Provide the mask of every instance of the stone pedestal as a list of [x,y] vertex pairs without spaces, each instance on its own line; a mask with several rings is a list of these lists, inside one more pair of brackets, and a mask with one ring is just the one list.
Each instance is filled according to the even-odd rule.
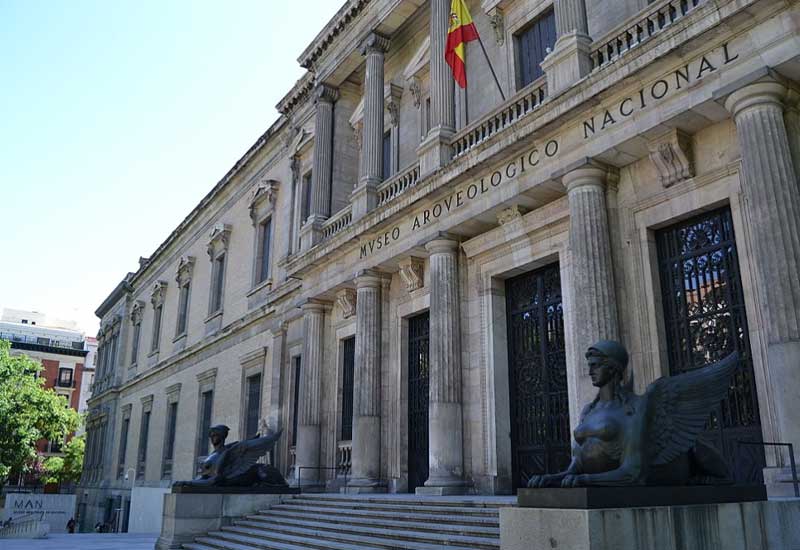
[[800,546],[800,501],[770,501],[682,506],[595,509],[591,510],[532,508],[502,508],[500,512],[501,550],[751,550],[789,550]]
[[155,550],[170,550],[182,548],[184,544],[193,542],[198,537],[232,523],[233,520],[279,503],[282,497],[277,494],[181,494],[169,493],[164,496],[163,517],[161,533],[156,542]]
[[541,66],[547,76],[548,94],[553,96],[570,87],[590,73],[592,67],[590,55],[592,41],[588,33],[588,24],[585,4],[585,0],[555,0],[555,13],[558,38],[551,53],[542,61]]

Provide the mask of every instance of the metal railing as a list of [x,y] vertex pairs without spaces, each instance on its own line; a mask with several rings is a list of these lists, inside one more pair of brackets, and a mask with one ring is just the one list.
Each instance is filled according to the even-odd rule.
[[378,198],[377,205],[382,206],[405,192],[409,188],[415,186],[419,179],[419,163],[417,162],[412,166],[396,174],[379,186],[377,190]]
[[453,158],[458,158],[504,129],[514,124],[519,120],[539,108],[547,98],[547,86],[546,77],[542,76],[523,89],[500,107],[485,117],[461,130],[452,140],[453,152]]
[[648,7],[645,14],[636,18],[633,22],[624,24],[596,42],[590,54],[593,70],[597,70],[615,61],[627,52],[658,34],[705,2],[705,0],[663,0]]
[[788,448],[789,454],[790,466],[795,497],[800,498],[800,483],[798,479],[795,457],[792,443],[774,442],[752,441],[737,440],[737,443],[739,446],[744,445],[751,445],[765,447],[769,446],[774,447],[784,447]]

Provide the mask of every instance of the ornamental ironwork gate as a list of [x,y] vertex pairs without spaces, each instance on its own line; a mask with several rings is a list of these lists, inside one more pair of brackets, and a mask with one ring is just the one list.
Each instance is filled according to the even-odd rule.
[[656,233],[670,374],[674,375],[704,367],[722,359],[735,350],[740,352],[740,366],[732,381],[728,396],[710,416],[702,440],[718,449],[727,461],[737,483],[763,482],[762,469],[765,465],[763,448],[756,445],[739,445],[737,441],[763,441],[762,436],[743,292],[733,225],[729,208],[725,207],[682,222]]
[[513,488],[525,487],[530,476],[563,471],[570,463],[570,435],[563,314],[559,264],[555,264],[511,279],[506,282],[506,300],[508,328],[510,406]]
[[409,492],[413,493],[417,487],[423,486],[429,475],[429,364],[429,312],[409,318],[408,327],[408,477]]

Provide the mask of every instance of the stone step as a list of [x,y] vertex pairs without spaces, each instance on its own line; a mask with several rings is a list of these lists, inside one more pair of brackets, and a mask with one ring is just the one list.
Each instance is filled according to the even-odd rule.
[[393,495],[383,494],[368,495],[363,494],[354,495],[322,493],[320,494],[303,494],[290,496],[290,500],[305,500],[370,503],[391,504],[405,504],[417,506],[455,506],[461,508],[479,508],[498,509],[504,507],[514,506],[516,502],[515,497],[481,497],[477,496],[441,497],[433,497],[398,494]]
[[[208,536],[198,538],[196,542],[191,544],[184,544],[183,548],[187,550],[309,550],[310,547],[304,544],[299,544],[284,543],[260,539],[252,541],[251,544],[235,542],[226,538]],[[341,550],[384,550],[382,549],[366,549],[363,547],[343,547],[337,547]]]
[[401,531],[382,533],[378,530],[369,533],[362,528],[359,534],[345,533],[328,530],[295,528],[284,528],[277,526],[266,529],[259,526],[241,525],[246,522],[237,522],[235,526],[223,527],[223,532],[258,538],[263,537],[276,538],[282,535],[287,542],[304,542],[322,550],[328,550],[333,543],[342,543],[395,550],[402,549],[425,550],[438,550],[444,548],[451,550],[499,550],[499,540],[493,541],[489,539],[472,537],[440,536],[416,537],[411,533],[406,534]]
[[288,509],[293,507],[302,508],[309,505],[318,508],[326,508],[338,511],[344,508],[363,510],[399,511],[415,513],[450,515],[466,515],[490,517],[499,517],[499,509],[470,507],[448,506],[420,506],[404,504],[360,502],[348,502],[345,507],[342,502],[321,500],[299,499],[291,499],[270,508],[283,509]]
[[209,537],[224,541],[253,546],[256,550],[270,550],[281,547],[275,544],[285,544],[294,545],[305,550],[400,550],[440,550],[444,548],[448,550],[475,550],[467,547],[445,547],[440,545],[420,544],[410,545],[401,541],[394,541],[393,545],[387,545],[377,540],[377,545],[373,544],[374,540],[368,537],[362,537],[362,540],[340,540],[325,538],[312,538],[287,535],[280,533],[263,532],[255,533],[239,532],[236,527],[224,527],[224,531],[209,533]]
[[[348,540],[347,537],[369,537],[374,540],[399,541],[407,541],[415,543],[434,543],[445,546],[468,546],[472,548],[489,550],[496,549],[499,545],[499,536],[495,537],[462,535],[451,533],[418,532],[413,530],[383,528],[382,526],[366,527],[362,525],[338,524],[316,524],[305,526],[273,523],[269,524],[261,522],[245,520],[236,520],[234,526],[246,529],[318,538],[331,538],[335,540]],[[352,540],[359,542],[358,538]]]
[[360,510],[349,508],[339,508],[334,516],[329,507],[303,507],[302,511],[298,508],[280,509],[272,506],[272,508],[260,511],[258,514],[279,517],[305,518],[313,520],[318,519],[327,519],[336,518],[342,521],[357,520],[367,520],[372,524],[386,520],[391,521],[422,523],[431,523],[436,525],[447,524],[453,525],[494,527],[499,528],[499,517],[494,515],[490,516],[450,515],[441,515],[421,513],[409,513],[405,511],[382,511],[367,509]]
[[316,515],[312,517],[306,516],[302,517],[272,513],[246,516],[246,520],[260,522],[269,525],[293,525],[312,528],[317,527],[321,528],[342,529],[345,525],[351,530],[359,530],[364,527],[371,528],[375,527],[411,530],[417,532],[447,533],[456,535],[497,538],[500,533],[499,526],[477,525],[467,526],[446,522],[432,523],[390,520],[377,521],[373,518],[361,518],[333,515]]

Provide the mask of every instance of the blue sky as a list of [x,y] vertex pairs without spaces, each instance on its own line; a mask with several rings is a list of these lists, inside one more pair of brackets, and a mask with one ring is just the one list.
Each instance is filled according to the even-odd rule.
[[0,307],[38,310],[54,317],[76,320],[89,335],[98,329],[93,311],[128,271],[136,270],[138,256],[148,256],[278,116],[274,106],[304,72],[295,60],[342,4],[342,0],[262,1],[152,0],[0,0],[0,248]]

